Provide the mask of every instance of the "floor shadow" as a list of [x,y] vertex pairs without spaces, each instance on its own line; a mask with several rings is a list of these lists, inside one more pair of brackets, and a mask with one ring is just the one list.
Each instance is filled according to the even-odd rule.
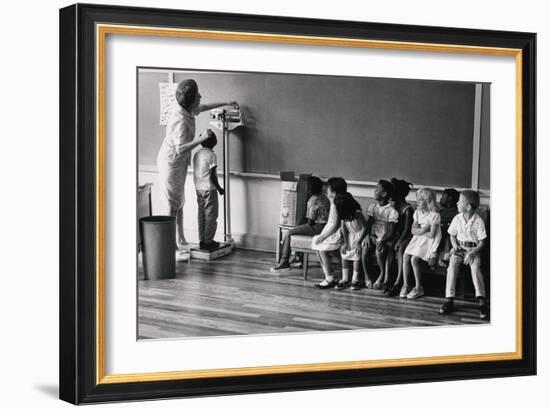
[[58,385],[36,385],[35,388],[36,389],[48,396],[52,398],[57,399],[59,398],[59,390]]

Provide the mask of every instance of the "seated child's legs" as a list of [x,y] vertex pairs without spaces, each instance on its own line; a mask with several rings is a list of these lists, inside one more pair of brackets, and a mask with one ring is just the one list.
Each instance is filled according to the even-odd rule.
[[397,263],[397,275],[395,280],[394,285],[397,286],[400,284],[403,278],[403,267],[404,253],[409,241],[405,241],[407,242],[401,243],[398,247],[396,253],[395,251],[395,256]]
[[486,298],[486,293],[484,279],[481,268],[481,258],[478,254],[473,260],[470,265],[472,280],[475,288],[476,298]]
[[460,267],[463,263],[463,256],[461,252],[456,254],[452,254],[449,261],[449,265],[447,269],[446,282],[446,298],[454,298],[456,294],[456,282],[458,275],[460,271]]
[[[383,282],[386,287],[389,283],[392,269],[395,259],[395,250],[393,249],[394,243],[388,243],[385,247],[386,249],[385,254],[383,251],[380,255],[380,261],[384,261],[383,268],[380,269],[380,278]],[[379,258],[377,254],[377,260]],[[376,252],[379,253],[381,252]]]
[[290,253],[291,235],[303,235],[312,236],[316,234],[315,230],[308,224],[302,224],[304,225],[299,225],[288,231],[283,241],[281,248],[281,258],[280,256],[281,261],[288,261],[289,259]]
[[342,259],[342,281],[346,281],[345,282],[349,281],[349,270],[350,264],[352,264],[353,263],[348,260]]
[[420,257],[416,256],[412,256],[411,261],[412,266],[416,284],[417,289],[418,288],[422,287],[422,269],[424,266],[424,262]]
[[371,237],[370,246],[362,246],[361,260],[364,274],[365,278],[365,283],[369,289],[371,288],[373,279],[372,278],[372,267],[369,263],[369,260],[376,249],[376,245]]

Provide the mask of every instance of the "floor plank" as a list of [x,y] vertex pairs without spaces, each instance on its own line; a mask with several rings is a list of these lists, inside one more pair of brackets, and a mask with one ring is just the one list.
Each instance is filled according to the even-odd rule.
[[295,269],[281,273],[270,273],[274,257],[272,253],[238,249],[228,256],[211,262],[196,260],[177,264],[176,278],[172,280],[145,280],[141,264],[138,273],[138,338],[143,339],[219,336],[369,329],[448,325],[470,325],[488,323],[479,319],[476,303],[469,301],[456,301],[457,313],[447,316],[442,316],[437,312],[444,299],[429,295],[416,300],[404,300],[397,297],[388,298],[373,290],[350,291],[320,290],[312,285],[323,277],[318,264],[313,264],[309,273],[309,280],[303,280],[301,270]]

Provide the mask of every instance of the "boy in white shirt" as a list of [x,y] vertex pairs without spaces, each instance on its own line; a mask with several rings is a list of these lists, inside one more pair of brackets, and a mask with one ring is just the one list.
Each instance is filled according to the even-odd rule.
[[217,160],[216,155],[212,149],[217,145],[217,138],[212,130],[208,129],[205,131],[209,138],[202,142],[203,148],[196,152],[193,158],[193,163],[194,181],[196,190],[198,207],[198,228],[199,232],[200,248],[206,250],[212,250],[219,247],[219,243],[213,240],[217,229],[218,207],[218,194],[223,195],[225,190],[219,185],[216,173],[217,169]]
[[477,299],[479,300],[480,310],[480,319],[487,319],[489,315],[489,311],[486,299],[484,279],[481,268],[481,252],[485,245],[487,236],[484,221],[475,211],[479,205],[479,195],[476,191],[470,190],[465,190],[461,192],[457,206],[459,214],[454,217],[448,229],[449,234],[452,246],[451,255],[447,271],[446,288],[446,296],[447,300],[440,309],[440,314],[450,314],[454,309],[454,301],[456,286],[456,281],[461,265],[468,265],[470,268]]

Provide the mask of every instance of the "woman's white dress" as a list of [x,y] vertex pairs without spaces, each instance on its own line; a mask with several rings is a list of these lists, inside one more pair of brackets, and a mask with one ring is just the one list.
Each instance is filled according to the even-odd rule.
[[160,191],[160,214],[171,215],[175,215],[176,211],[183,207],[184,201],[185,184],[187,173],[191,158],[191,150],[183,150],[182,146],[192,141],[195,135],[195,116],[184,109],[180,107],[169,118],[166,130],[166,135],[157,156],[158,180]]

